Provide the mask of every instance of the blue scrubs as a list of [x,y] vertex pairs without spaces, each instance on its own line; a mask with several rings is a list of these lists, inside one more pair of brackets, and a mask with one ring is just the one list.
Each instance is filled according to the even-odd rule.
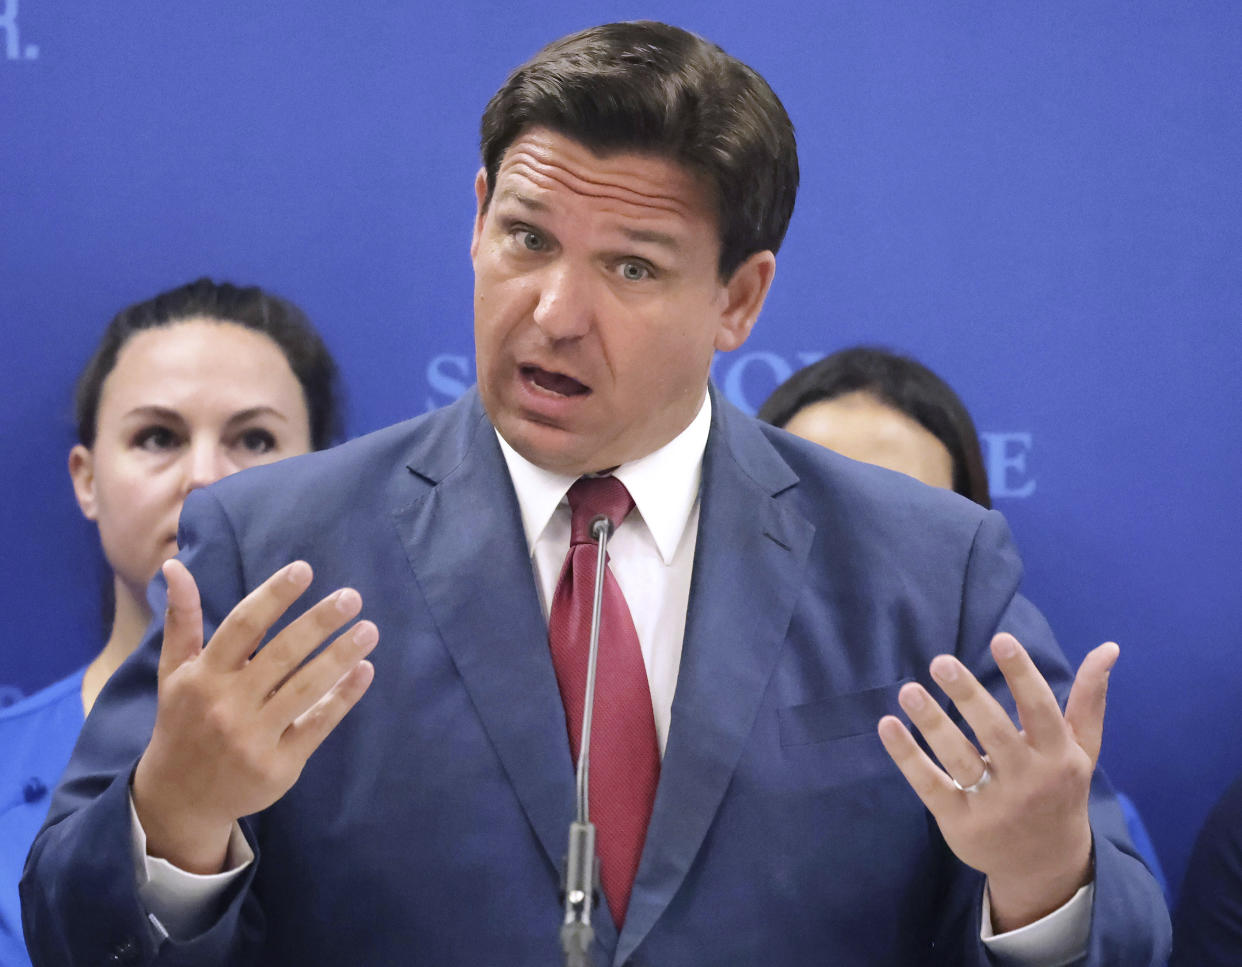
[[7,967],[28,967],[29,962],[22,930],[18,885],[28,849],[47,815],[52,792],[65,768],[84,721],[81,691],[85,668],[0,711],[0,965]]

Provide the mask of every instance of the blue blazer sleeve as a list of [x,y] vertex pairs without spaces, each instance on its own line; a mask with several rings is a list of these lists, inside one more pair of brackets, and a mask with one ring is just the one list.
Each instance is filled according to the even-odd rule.
[[[1122,812],[1104,773],[1098,769],[1092,783],[1089,811],[1093,835],[1095,878],[1094,904],[1087,957],[1080,963],[1090,965],[1130,964],[1162,967],[1168,959],[1171,939],[1168,911],[1160,888],[1131,841]],[[979,643],[989,643],[993,631],[1010,631],[1026,646],[1050,682],[1063,708],[1073,681],[1073,671],[1063,657],[1044,618],[1016,589],[998,585],[997,576],[1012,569],[995,567],[993,562],[1007,558],[1017,561],[1007,526],[997,512],[990,513],[980,528],[969,567],[963,607],[962,643],[975,641],[973,667],[991,692],[1016,716],[1016,710],[1002,676],[987,651],[978,651]],[[999,620],[989,628],[987,601],[1008,601]]]
[[[54,796],[47,820],[30,851],[21,885],[24,927],[34,967],[106,964],[144,964],[154,962],[162,945],[161,964],[248,964],[247,941],[261,933],[262,915],[245,901],[254,866],[232,892],[214,927],[186,944],[161,944],[162,934],[140,903],[132,855],[129,784],[133,769],[150,738],[155,717],[157,671],[164,614],[158,611],[141,645],[105,686],[84,726],[69,767]],[[204,593],[205,641],[233,602],[243,595],[243,584],[229,527],[213,497],[202,490],[191,495],[183,514],[179,543],[190,550],[182,557]],[[204,542],[198,538],[204,527],[226,539]],[[162,588],[153,587],[152,599],[162,601]]]

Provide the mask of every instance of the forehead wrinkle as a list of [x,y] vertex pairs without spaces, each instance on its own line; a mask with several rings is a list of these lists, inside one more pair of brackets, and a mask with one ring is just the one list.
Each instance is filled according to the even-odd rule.
[[[644,191],[638,187],[607,180],[607,175],[593,177],[586,173],[572,168],[566,163],[547,159],[525,149],[518,149],[511,158],[506,158],[501,175],[509,174],[526,179],[538,187],[550,190],[559,186],[584,197],[608,200],[669,213],[682,217],[690,217],[693,213],[691,206],[680,197],[653,190]],[[689,177],[683,175],[687,188],[694,190],[698,187]],[[631,171],[623,174],[637,181],[647,180]]]

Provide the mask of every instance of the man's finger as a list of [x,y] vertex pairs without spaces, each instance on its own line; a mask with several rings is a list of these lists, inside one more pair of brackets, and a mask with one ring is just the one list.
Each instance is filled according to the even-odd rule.
[[889,715],[883,717],[878,724],[877,731],[884,747],[913,790],[927,808],[938,820],[946,811],[960,804],[957,790],[949,776],[932,761],[918,744],[905,726],[897,717]]
[[[256,705],[266,702],[272,692],[282,687],[282,683],[294,674],[311,653],[347,622],[353,619],[361,611],[362,599],[356,590],[345,588],[328,595],[295,619],[261,648],[246,670],[247,688],[251,690]],[[322,686],[324,691],[344,672],[343,668]],[[281,724],[281,728],[288,724],[300,711]]]
[[373,650],[378,640],[378,630],[372,621],[361,621],[341,635],[319,655],[299,668],[267,699],[263,713],[271,728],[281,732],[310,709],[327,694],[336,683]]
[[1065,719],[1070,728],[1077,743],[1088,755],[1093,765],[1097,762],[1101,745],[1109,675],[1119,656],[1119,646],[1113,642],[1107,642],[1093,649],[1084,659],[1076,675],[1066,706]]
[[194,578],[182,562],[174,558],[163,563],[161,570],[167,584],[167,602],[162,643],[158,667],[158,678],[161,682],[178,667],[197,656],[202,649],[203,627],[200,596]]
[[375,667],[366,660],[357,663],[333,685],[329,692],[292,723],[282,735],[281,744],[289,749],[290,753],[305,762],[363,695],[373,680]]
[[1012,634],[1000,633],[992,638],[991,650],[1013,696],[1021,724],[1029,743],[1038,750],[1051,751],[1061,746],[1067,738],[1060,706],[1053,691],[1029,655]]
[[951,655],[939,655],[932,660],[930,667],[933,678],[953,702],[961,716],[970,727],[983,750],[1001,771],[1011,771],[1020,767],[1029,753],[1029,749],[1006,710],[978,681],[964,664]]
[[953,779],[966,786],[978,780],[984,767],[980,752],[948,715],[923,687],[916,683],[908,683],[902,687],[898,697],[901,706],[924,739],[943,769]]
[[268,630],[310,585],[313,575],[310,565],[303,561],[295,561],[277,571],[240,601],[221,623],[205,650],[205,657],[213,667],[223,671],[234,671],[245,665]]

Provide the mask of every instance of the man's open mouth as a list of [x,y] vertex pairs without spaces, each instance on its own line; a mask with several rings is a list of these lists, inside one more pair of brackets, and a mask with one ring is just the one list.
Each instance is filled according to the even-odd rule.
[[543,390],[567,397],[585,395],[591,391],[588,387],[572,377],[561,373],[550,371],[531,365],[524,365],[519,368],[523,379],[528,380]]

